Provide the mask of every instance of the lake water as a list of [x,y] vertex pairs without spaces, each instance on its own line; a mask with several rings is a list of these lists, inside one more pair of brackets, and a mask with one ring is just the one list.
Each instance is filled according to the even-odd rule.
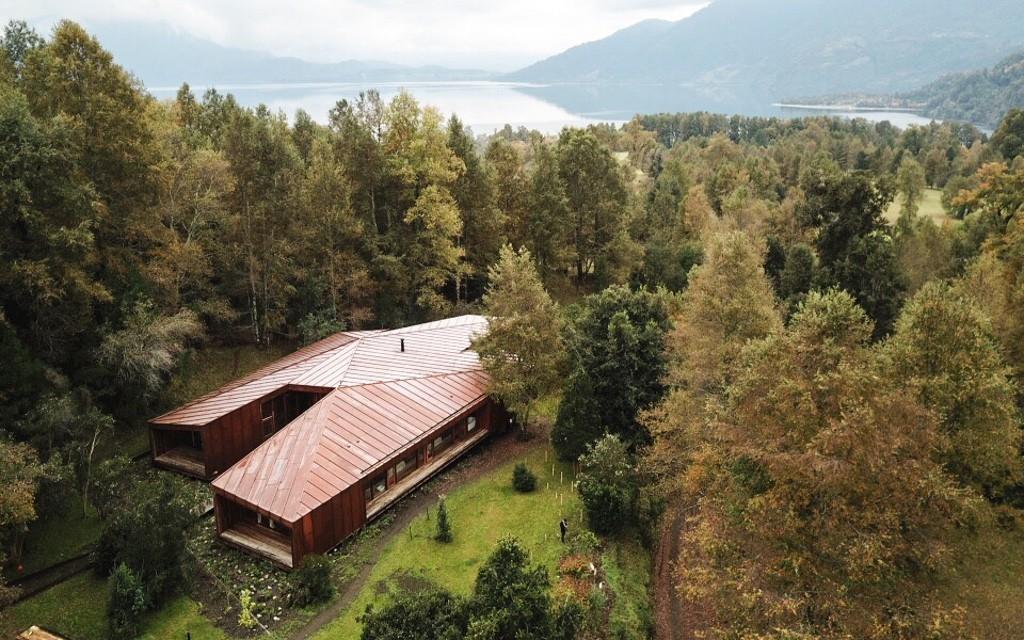
[[[413,94],[421,104],[434,105],[446,115],[455,113],[477,133],[490,133],[506,124],[555,133],[565,126],[579,126],[601,122],[623,123],[640,113],[709,111],[719,113],[764,116],[797,117],[821,113],[846,117],[860,117],[875,121],[890,120],[894,125],[927,124],[928,119],[906,112],[848,112],[839,110],[819,111],[774,106],[775,99],[767,94],[737,90],[728,86],[696,87],[653,85],[535,85],[512,83],[468,81],[464,82],[342,83],[234,85],[226,84],[217,86],[217,91],[233,94],[240,103],[247,106],[265,104],[273,110],[282,110],[291,117],[301,107],[319,122],[326,122],[329,110],[341,99],[354,99],[362,92],[375,88],[386,101],[403,89]],[[163,87],[149,90],[158,98],[174,97],[177,88]],[[192,87],[199,96],[205,87]]]

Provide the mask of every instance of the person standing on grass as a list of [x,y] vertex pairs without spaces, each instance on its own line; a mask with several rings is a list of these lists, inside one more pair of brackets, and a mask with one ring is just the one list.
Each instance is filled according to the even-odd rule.
[[564,544],[566,540],[566,535],[568,531],[568,524],[565,518],[563,517],[559,524],[561,536],[561,542]]

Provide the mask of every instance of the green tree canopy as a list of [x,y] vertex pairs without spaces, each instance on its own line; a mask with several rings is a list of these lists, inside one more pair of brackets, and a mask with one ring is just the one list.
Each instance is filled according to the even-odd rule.
[[527,429],[532,406],[538,399],[556,392],[561,384],[561,372],[564,350],[560,336],[561,316],[557,306],[548,295],[540,281],[530,253],[524,249],[516,253],[508,244],[500,250],[498,262],[489,270],[489,284],[482,300],[489,324],[487,333],[475,339],[473,345],[490,377],[490,391],[520,418],[523,429]]
[[575,312],[565,332],[570,371],[552,435],[552,441],[561,458],[575,460],[585,451],[587,446],[606,433],[618,435],[632,449],[649,443],[649,434],[640,421],[640,413],[660,400],[664,391],[663,380],[666,372],[665,345],[666,335],[671,325],[663,293],[651,292],[643,289],[635,291],[623,286],[615,286],[586,298]]

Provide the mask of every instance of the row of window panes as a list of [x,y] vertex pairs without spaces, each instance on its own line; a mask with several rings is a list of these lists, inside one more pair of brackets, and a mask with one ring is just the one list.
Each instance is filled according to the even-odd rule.
[[[395,477],[400,480],[421,464],[422,451],[411,455],[395,464]],[[383,473],[364,488],[364,496],[367,502],[371,501],[388,490],[387,474]],[[430,444],[430,453],[436,453],[450,446],[454,440],[455,430],[450,428],[433,439]],[[468,416],[466,429],[468,434],[477,428],[476,416]]]

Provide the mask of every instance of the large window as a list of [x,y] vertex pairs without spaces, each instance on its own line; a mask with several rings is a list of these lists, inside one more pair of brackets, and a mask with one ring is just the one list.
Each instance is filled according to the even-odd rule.
[[367,502],[369,502],[385,492],[388,488],[387,483],[387,473],[382,473],[371,481],[364,489],[364,496]]
[[436,454],[450,446],[454,440],[454,430],[449,428],[445,431],[433,439],[430,445],[431,454]]
[[400,480],[405,477],[419,466],[421,459],[421,452],[416,452],[399,461],[395,465],[395,472],[396,478]]

